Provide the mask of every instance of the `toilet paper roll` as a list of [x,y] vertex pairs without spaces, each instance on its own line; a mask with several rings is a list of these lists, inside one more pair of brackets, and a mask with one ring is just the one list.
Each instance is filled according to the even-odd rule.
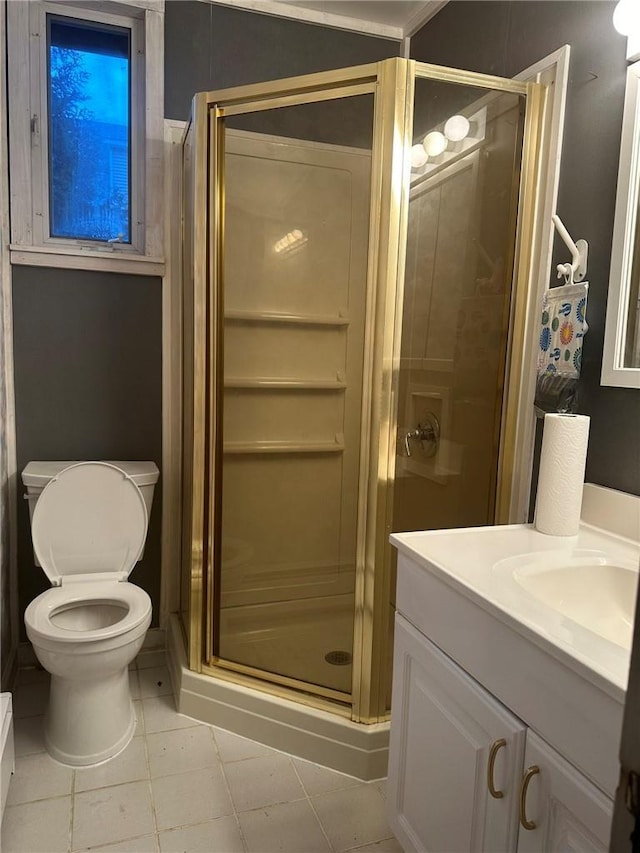
[[539,532],[556,536],[577,536],[580,517],[590,418],[585,415],[545,414],[535,513],[535,527]]

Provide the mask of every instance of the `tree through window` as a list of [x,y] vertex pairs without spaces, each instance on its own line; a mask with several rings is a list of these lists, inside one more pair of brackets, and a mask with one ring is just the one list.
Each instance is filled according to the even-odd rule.
[[48,48],[49,156],[49,200],[51,237],[127,242],[131,242],[131,135],[130,131],[131,95],[131,31],[127,28],[80,21],[55,15],[47,15]]

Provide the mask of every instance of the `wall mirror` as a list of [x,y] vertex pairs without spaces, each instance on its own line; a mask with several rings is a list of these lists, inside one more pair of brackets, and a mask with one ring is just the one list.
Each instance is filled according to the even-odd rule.
[[640,389],[640,61],[628,68],[624,109],[614,228],[601,384],[605,385]]

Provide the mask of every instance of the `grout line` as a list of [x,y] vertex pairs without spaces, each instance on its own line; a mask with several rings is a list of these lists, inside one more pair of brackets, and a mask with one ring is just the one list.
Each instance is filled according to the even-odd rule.
[[238,810],[237,813],[241,815],[262,811],[284,805],[303,802],[307,800],[308,798],[304,796],[282,800],[278,800],[269,803]]
[[10,809],[21,808],[23,807],[50,801],[55,800],[59,800],[70,799],[71,795],[69,794],[64,794],[62,795],[57,795],[19,803],[8,804],[5,806],[5,810]]
[[295,774],[307,798],[310,799],[310,795],[298,770],[293,759],[294,758],[290,758],[291,764],[293,768]]
[[393,834],[382,839],[379,839],[375,841],[366,842],[357,846],[358,847],[351,847],[346,849],[341,853],[357,853],[365,848],[370,848],[389,840],[397,840]]
[[218,760],[218,764],[229,798],[230,803],[233,811],[232,813],[235,820],[241,842],[245,853],[248,849],[247,843],[242,828],[239,817],[226,773],[224,763],[221,757],[218,745],[215,736],[214,728],[209,726],[216,753]]
[[140,711],[142,716],[143,738],[143,743],[145,762],[147,773],[147,782],[149,793],[153,822],[153,833],[155,840],[156,847],[159,848],[159,840],[158,836],[159,830],[157,817],[157,813],[153,789],[146,729],[146,723],[144,717],[144,707],[141,700],[140,707]]
[[[268,758],[273,756],[269,754],[265,755],[261,755],[245,756],[245,757],[227,760],[220,759],[222,764],[223,762],[225,765],[232,764],[240,764],[244,762],[257,760],[258,759]],[[280,751],[273,750],[274,755],[282,755],[286,757],[290,757],[289,754],[280,752]]]
[[111,848],[121,845],[144,838],[156,835],[152,832],[147,832],[133,837],[124,839],[117,841],[111,841],[106,844],[98,843],[94,844],[89,848],[71,848],[71,853],[84,853],[84,851],[91,850],[96,847],[99,847],[108,851]]
[[374,846],[393,839],[393,840],[398,841],[393,834],[390,829],[390,834],[381,839],[373,841],[365,842],[356,846],[345,849],[342,853],[357,853],[364,848]]
[[307,800],[312,811],[320,827],[323,834],[326,839],[328,844],[331,851],[335,851],[336,849],[333,845],[327,832],[324,826],[310,797],[308,797]]
[[294,758],[290,758],[291,765],[293,768],[295,774],[298,779],[303,790],[306,796],[306,799],[317,822],[320,827],[321,831],[324,836],[331,851],[336,851],[313,804],[312,799],[308,792],[300,774],[295,764]]
[[178,731],[187,731],[188,729],[195,728],[202,725],[206,725],[200,721],[194,720],[194,725],[180,726],[159,729],[155,731],[148,731],[143,734],[155,735]]

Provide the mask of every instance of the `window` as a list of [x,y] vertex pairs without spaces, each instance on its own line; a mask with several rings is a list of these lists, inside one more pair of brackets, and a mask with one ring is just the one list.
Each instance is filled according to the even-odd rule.
[[163,127],[162,80],[163,3],[150,0],[127,0],[82,6],[35,1],[8,4],[10,155],[13,262],[52,264],[45,258],[34,261],[33,253],[86,257],[137,260],[143,255],[161,264],[162,146]]
[[69,18],[47,15],[47,30],[49,219],[51,236],[131,243],[129,161],[131,148],[130,125],[131,31],[124,28],[90,25]]

